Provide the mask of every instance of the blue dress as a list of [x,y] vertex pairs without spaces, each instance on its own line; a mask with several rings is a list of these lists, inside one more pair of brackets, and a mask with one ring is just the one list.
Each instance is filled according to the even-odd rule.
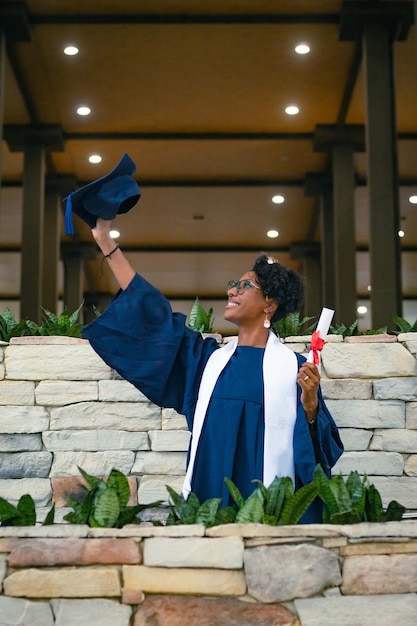
[[[205,338],[186,327],[186,316],[172,312],[168,299],[137,273],[127,288],[118,293],[103,313],[83,329],[83,335],[106,363],[143,392],[150,401],[162,407],[170,407],[186,417],[189,430],[193,429],[194,415],[201,378],[209,357],[219,346],[214,338]],[[193,472],[192,488],[202,502],[208,497],[222,497],[223,503],[228,501],[228,493],[223,483],[225,477],[231,478],[246,497],[257,486],[251,481],[255,478],[262,479],[263,457],[263,390],[262,369],[263,349],[239,347],[220,376],[213,394],[197,452],[197,462]],[[297,384],[297,414],[293,436],[295,480],[295,489],[311,481],[316,464],[320,463],[328,476],[343,450],[337,427],[324,402],[319,388],[319,408],[315,438],[311,437],[300,398],[301,390]],[[300,521],[304,522],[321,522],[321,505],[317,499]],[[302,355],[296,354],[299,366],[306,360]]]
[[[217,380],[208,408],[199,442],[193,470],[192,491],[198,495],[201,502],[211,497],[222,497],[222,504],[229,504],[229,493],[224,482],[224,477],[230,478],[239,488],[243,496],[247,498],[256,486],[252,481],[256,479],[263,481],[263,471],[264,411],[262,369],[264,349],[239,345]],[[212,461],[212,450],[216,450],[216,465]]]

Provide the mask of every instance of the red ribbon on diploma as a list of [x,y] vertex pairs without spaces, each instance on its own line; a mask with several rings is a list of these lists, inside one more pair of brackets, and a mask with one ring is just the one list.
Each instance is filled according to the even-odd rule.
[[319,331],[315,330],[314,330],[312,334],[312,338],[311,342],[310,349],[313,353],[314,360],[314,364],[317,365],[319,364],[320,360],[318,352],[322,350],[323,346],[324,346],[325,340],[320,337],[320,335]]

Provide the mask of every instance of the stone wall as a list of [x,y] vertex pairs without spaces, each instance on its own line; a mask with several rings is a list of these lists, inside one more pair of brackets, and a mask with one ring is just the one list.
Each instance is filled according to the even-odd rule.
[[276,527],[255,524],[218,526],[208,529],[198,525],[166,527],[136,526],[119,530],[70,525],[0,529],[0,623],[4,626],[89,626],[96,623],[105,626],[234,626],[373,626],[415,626],[417,611],[417,520],[405,520],[382,524],[282,526]]
[[[112,371],[95,353],[86,340],[57,337],[15,338],[0,347],[0,495],[14,502],[24,493],[30,492],[40,510],[54,501],[58,508],[58,520],[66,503],[65,494],[73,492],[80,483],[78,465],[92,475],[106,476],[114,466],[130,477],[132,499],[144,503],[167,498],[166,484],[179,491],[183,480],[189,437],[184,418],[171,409],[161,409],[148,401],[146,397]],[[353,469],[367,475],[381,493],[384,505],[395,498],[410,511],[417,511],[417,332],[395,336],[381,335],[343,339],[339,336],[329,336],[322,352],[322,387],[327,404],[339,427],[346,450],[333,471],[346,475]],[[296,351],[306,352],[311,337],[296,337],[286,341]]]
[[[417,611],[417,521],[411,519],[383,524],[289,526],[231,525],[205,529],[200,526],[154,527],[148,523],[118,530],[63,524],[22,528],[0,527],[0,626],[86,626],[95,623],[105,626],[233,626],[238,623],[247,626],[391,626],[394,620],[400,626],[415,626]],[[57,505],[57,522],[66,514],[66,494],[79,490],[78,465],[91,474],[106,476],[114,466],[129,476],[132,503],[166,499],[166,483],[180,491],[189,437],[183,417],[168,409],[161,410],[105,365],[86,341],[63,338],[16,339],[0,347],[0,496],[14,502],[25,492],[34,496],[40,521],[53,502]],[[380,336],[345,339],[330,335],[322,353],[322,386],[326,401],[338,424],[346,451],[333,471],[348,474],[352,468],[366,474],[381,492],[385,507],[391,499],[398,499],[414,516],[417,511],[417,333],[394,337]],[[297,337],[287,342],[294,350],[306,352],[310,338]]]

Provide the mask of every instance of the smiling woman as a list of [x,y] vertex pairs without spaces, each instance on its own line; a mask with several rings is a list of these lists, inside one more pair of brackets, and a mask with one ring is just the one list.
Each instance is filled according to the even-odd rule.
[[[108,255],[115,245],[110,235],[111,221],[98,218],[92,232],[121,288],[104,313],[84,328],[83,334],[103,359],[159,406],[171,407],[185,416],[192,435],[183,493],[186,498],[193,491],[201,501],[218,497],[224,505],[231,504],[225,478],[231,479],[246,498],[253,492],[256,479],[268,485],[278,476],[290,476],[297,489],[311,481],[316,464],[320,463],[328,475],[343,449],[337,428],[322,398],[320,387],[320,375],[317,367],[286,347],[270,329],[271,323],[301,308],[303,293],[302,281],[296,273],[263,253],[256,259],[252,269],[244,273],[239,280],[229,280],[224,317],[238,326],[238,336],[221,348],[215,339],[203,336],[186,327],[186,316],[172,311],[168,300],[133,269],[120,248]],[[321,521],[321,504],[315,500],[302,519],[302,523]]]

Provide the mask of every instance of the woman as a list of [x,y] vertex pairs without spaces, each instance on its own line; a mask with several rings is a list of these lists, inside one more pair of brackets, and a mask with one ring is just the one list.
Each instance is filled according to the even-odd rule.
[[[328,475],[343,450],[336,426],[323,401],[319,385],[320,377],[317,367],[289,349],[269,330],[272,323],[299,309],[302,303],[303,288],[299,276],[265,255],[258,256],[252,269],[244,273],[239,280],[229,282],[224,318],[238,326],[238,337],[220,349],[214,338],[205,338],[186,327],[184,315],[172,312],[168,299],[136,273],[110,235],[111,221],[98,218],[92,233],[108,262],[121,289],[104,313],[86,327],[83,334],[103,360],[136,386],[154,403],[163,407],[171,407],[185,416],[192,435],[183,492],[186,497],[192,491],[203,501],[212,497],[222,497],[222,504],[229,503],[229,494],[224,482],[225,476],[235,482],[245,498],[255,489],[254,478],[270,484],[276,475],[292,477],[296,488],[311,481],[316,464],[320,463]],[[302,522],[321,521],[320,505],[316,501],[303,517]]]

